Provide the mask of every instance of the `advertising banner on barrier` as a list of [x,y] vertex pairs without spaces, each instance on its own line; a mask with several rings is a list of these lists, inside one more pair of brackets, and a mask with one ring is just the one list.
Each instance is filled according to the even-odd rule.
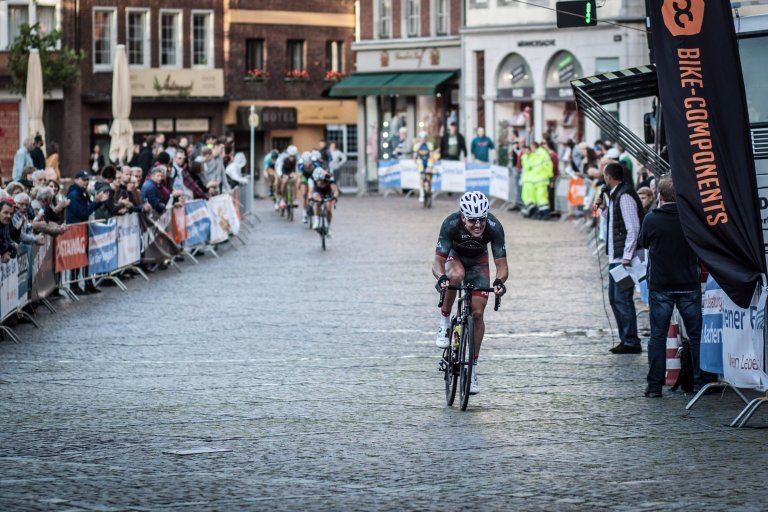
[[700,369],[719,375],[723,375],[723,298],[724,294],[714,279],[710,276],[707,280],[706,287],[702,300],[703,306],[703,316],[700,347]]
[[385,188],[401,188],[401,180],[399,160],[380,160],[378,163],[378,170],[379,186]]
[[181,206],[173,207],[172,219],[173,221],[173,233],[175,242],[180,245],[187,239],[186,216],[185,211],[185,207]]
[[464,163],[459,161],[452,161],[446,160],[439,163],[440,173],[439,190],[449,192],[464,192],[466,187],[466,181],[465,176]]
[[481,192],[487,195],[490,195],[490,183],[491,177],[490,166],[486,164],[465,163],[465,173],[466,187],[465,191],[472,191]]
[[45,239],[45,244],[41,246],[35,245],[33,249],[32,268],[32,281],[30,291],[30,300],[35,300],[44,299],[51,295],[57,288],[54,270],[54,239],[46,234]]
[[420,189],[420,174],[417,167],[416,161],[411,159],[403,159],[399,161],[400,167],[400,172],[401,188],[408,189]]
[[29,245],[19,245],[17,258],[18,264],[18,307],[22,307],[28,303],[29,299],[28,291],[30,287],[32,268],[31,262],[33,247]]
[[68,226],[66,231],[55,239],[55,271],[60,272],[82,268],[88,265],[88,254],[87,250],[88,234],[87,224],[74,224]]
[[227,232],[235,235],[239,233],[240,227],[240,222],[236,212],[234,201],[232,196],[227,194],[223,194],[210,198],[208,201],[209,206],[213,208],[216,215],[222,228],[226,230]]
[[116,219],[112,219],[105,223],[92,223],[88,224],[89,239],[88,254],[88,262],[89,272],[91,275],[100,274],[104,274],[112,272],[118,268],[118,255],[117,240],[118,232]]
[[763,338],[764,314],[767,293],[764,290],[759,299],[756,291],[749,308],[741,308],[731,300],[727,294],[723,293],[723,362],[725,379],[736,387],[749,388],[760,388],[768,384],[768,378],[763,370],[764,342]]
[[10,313],[17,309],[18,305],[18,263],[16,258],[11,258],[7,264],[0,264],[0,320],[4,320]]
[[180,253],[180,248],[174,241],[171,233],[168,232],[171,230],[172,212],[170,207],[166,211],[155,220],[146,216],[139,217],[143,228],[141,237],[142,243],[142,255],[141,259],[142,263],[152,264],[165,262]]
[[197,200],[186,203],[185,207],[185,211],[187,234],[187,238],[185,242],[185,246],[190,247],[198,246],[206,243],[210,239],[211,225],[212,221],[205,200]]
[[119,269],[139,262],[141,258],[141,227],[138,213],[132,213],[130,214],[117,217],[117,263]]
[[505,167],[493,165],[490,168],[490,187],[489,194],[490,196],[499,198],[505,201],[509,201],[510,199],[509,195],[510,185],[510,171]]

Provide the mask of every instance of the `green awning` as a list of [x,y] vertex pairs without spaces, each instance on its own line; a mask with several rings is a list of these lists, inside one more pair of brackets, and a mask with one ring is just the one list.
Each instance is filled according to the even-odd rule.
[[330,97],[377,96],[382,94],[381,89],[383,85],[395,78],[396,73],[357,73],[349,76],[349,77],[334,85],[329,92]]
[[397,94],[407,96],[433,96],[437,87],[444,82],[452,78],[456,74],[453,72],[405,72],[399,74],[393,79],[385,84],[382,90],[383,95],[393,95]]
[[436,87],[453,77],[457,72],[413,72],[391,73],[356,73],[333,86],[329,92],[329,97],[381,96],[399,95],[410,96],[430,96],[435,94]]

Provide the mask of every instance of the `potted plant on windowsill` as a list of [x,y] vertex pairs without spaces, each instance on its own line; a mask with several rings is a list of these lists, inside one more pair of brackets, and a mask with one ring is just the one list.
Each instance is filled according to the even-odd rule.
[[346,75],[336,70],[331,70],[333,71],[329,71],[325,74],[324,81],[327,82],[336,83],[346,78]]
[[308,82],[310,79],[309,73],[305,70],[291,70],[286,73],[285,80],[287,82]]
[[270,77],[270,73],[264,69],[253,69],[249,70],[244,78],[245,81],[262,82],[268,81]]

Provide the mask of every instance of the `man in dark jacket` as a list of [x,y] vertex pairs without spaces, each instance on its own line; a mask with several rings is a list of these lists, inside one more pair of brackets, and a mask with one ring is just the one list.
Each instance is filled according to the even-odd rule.
[[71,185],[67,193],[67,198],[71,201],[66,210],[66,224],[73,224],[88,221],[90,216],[100,205],[108,199],[110,193],[103,191],[97,193],[92,202],[89,196],[87,189],[89,179],[89,175],[87,171],[79,171],[75,176]]
[[34,167],[38,170],[44,170],[46,165],[46,160],[45,155],[42,149],[43,143],[42,137],[39,134],[34,137],[34,148],[30,151],[30,155],[34,164]]
[[699,367],[700,339],[702,319],[702,300],[698,260],[686,241],[679,218],[672,178],[662,178],[658,184],[660,206],[651,212],[643,222],[638,241],[639,246],[649,249],[648,282],[650,294],[649,309],[651,332],[648,348],[649,371],[647,377],[646,397],[661,397],[666,368],[666,340],[671,317],[676,305],[690,341],[695,383],[701,385],[702,376]]
[[142,168],[143,174],[142,178],[144,181],[151,170],[154,158],[155,140],[155,136],[151,135],[147,137],[146,142],[142,147],[138,156],[138,165]]
[[448,132],[443,135],[440,145],[440,156],[441,160],[460,160],[462,153],[466,159],[467,154],[467,149],[464,137],[457,130],[457,126],[455,122],[450,122]]
[[15,204],[12,199],[3,199],[0,203],[0,256],[2,263],[7,263],[9,260],[17,255],[18,246],[11,238],[10,234],[12,217],[15,210]]

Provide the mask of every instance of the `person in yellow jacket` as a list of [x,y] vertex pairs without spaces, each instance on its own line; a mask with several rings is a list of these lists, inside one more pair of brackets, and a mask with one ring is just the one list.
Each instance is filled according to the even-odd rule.
[[420,176],[421,186],[419,198],[419,202],[423,203],[425,199],[425,191],[429,190],[431,193],[431,183],[433,170],[433,166],[435,161],[435,149],[433,144],[428,141],[428,136],[427,132],[423,131],[419,133],[419,138],[417,142],[413,147],[413,157],[416,163]]
[[548,220],[550,216],[549,191],[548,187],[551,182],[554,175],[554,166],[550,155],[545,146],[534,142],[532,145],[532,155],[535,155],[535,173],[536,177],[535,188],[535,203],[537,207],[537,218],[541,220]]
[[520,159],[522,173],[520,179],[521,189],[521,199],[523,203],[523,208],[521,212],[523,216],[528,217],[535,213],[536,205],[536,178],[533,165],[535,161],[535,156],[531,154],[531,148],[527,145],[523,147]]

